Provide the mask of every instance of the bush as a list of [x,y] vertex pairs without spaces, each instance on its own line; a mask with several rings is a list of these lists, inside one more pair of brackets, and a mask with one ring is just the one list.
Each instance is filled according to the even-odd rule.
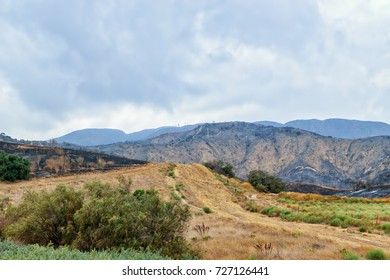
[[349,252],[345,255],[345,259],[348,260],[358,260],[360,259],[358,255],[357,255],[353,253]]
[[381,227],[384,232],[385,233],[390,235],[390,223],[385,223],[384,225],[383,223]]
[[13,182],[17,180],[25,180],[29,179],[30,173],[30,162],[16,155],[8,154],[0,150],[0,181],[8,181]]
[[180,259],[185,255],[196,255],[185,241],[184,234],[187,228],[187,223],[191,216],[188,206],[183,206],[177,201],[162,202],[156,190],[137,190],[132,194],[126,185],[115,187],[97,182],[86,184],[83,192],[64,186],[58,186],[53,192],[30,192],[25,195],[19,205],[14,207],[8,206],[5,217],[11,220],[5,229],[5,236],[16,241],[29,244],[52,245],[56,248],[60,246],[69,246],[82,251],[131,249],[157,252],[162,255]]
[[127,188],[114,188],[107,184],[95,183],[86,184],[86,202],[83,208],[78,211],[75,215],[75,220],[78,231],[77,237],[73,243],[73,246],[81,250],[102,250],[112,248],[132,248],[138,250],[148,250],[158,252],[162,254],[176,258],[181,258],[182,255],[191,251],[185,241],[184,233],[187,228],[187,223],[191,215],[187,206],[183,206],[177,201],[164,202],[160,200],[158,194],[155,190],[139,191],[130,194]]
[[211,161],[203,163],[203,165],[219,174],[224,175],[230,178],[236,177],[235,176],[234,169],[232,164],[228,163],[226,163],[220,160],[217,161],[213,160],[215,161]]
[[45,246],[51,244],[56,248],[62,245],[70,244],[76,236],[76,232],[73,215],[83,206],[83,198],[81,192],[75,190],[67,186],[59,185],[54,191],[50,192],[43,191],[41,192],[29,192],[24,195],[20,204],[14,207],[11,206],[7,211],[7,217],[14,222],[5,229],[5,236],[19,241],[24,243],[33,244],[37,244]]
[[208,207],[203,207],[203,211],[207,214],[213,213],[212,212],[212,210]]
[[366,253],[366,259],[369,260],[385,260],[387,259],[385,254],[383,250],[378,249],[374,249],[369,251]]
[[336,227],[337,227],[341,226],[342,222],[339,218],[335,218],[331,220],[330,225]]
[[267,173],[267,172],[260,170],[252,170],[247,176],[249,183],[259,191],[264,192],[278,193],[284,190],[286,184],[280,179]]

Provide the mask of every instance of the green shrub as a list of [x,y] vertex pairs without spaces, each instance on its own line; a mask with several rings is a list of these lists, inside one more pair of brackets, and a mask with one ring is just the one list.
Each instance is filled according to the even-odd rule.
[[13,182],[17,180],[25,180],[29,179],[30,173],[30,162],[16,155],[8,154],[3,151],[0,151],[0,181],[8,181]]
[[347,252],[344,257],[345,260],[358,260],[360,259],[359,256],[351,252]]
[[331,220],[330,225],[336,227],[337,227],[341,226],[342,222],[339,218],[335,218]]
[[280,179],[267,173],[267,172],[260,170],[251,170],[247,176],[249,183],[259,191],[263,192],[278,193],[284,190],[286,184]]
[[262,214],[270,216],[279,216],[279,215],[281,211],[278,207],[274,206],[270,206],[263,208],[261,212]]
[[10,207],[6,210],[5,217],[11,220],[5,228],[5,236],[15,241],[30,244],[51,245],[55,248],[62,246],[68,246],[84,251],[94,251],[128,249],[157,252],[165,256],[180,259],[184,255],[196,255],[185,241],[184,234],[188,226],[188,222],[191,216],[188,206],[182,205],[177,201],[164,202],[159,197],[156,190],[137,190],[131,194],[127,185],[112,187],[108,184],[94,182],[85,184],[84,191],[76,191],[72,188],[64,186],[58,186],[53,192],[30,192],[25,195],[19,205]]
[[13,207],[11,206],[7,211],[6,216],[14,222],[5,229],[5,236],[19,241],[25,243],[32,244],[47,245],[52,244],[55,248],[64,245],[69,244],[76,236],[76,231],[73,216],[83,205],[83,198],[82,193],[71,188],[63,185],[58,185],[54,191],[50,192],[43,191],[39,192],[28,192],[24,195],[20,204]]
[[203,207],[203,211],[207,214],[213,213],[212,212],[212,210],[208,207]]
[[384,225],[383,223],[381,227],[384,232],[384,233],[389,234],[390,234],[390,223],[385,223]]
[[383,250],[378,249],[374,249],[369,251],[366,253],[366,259],[369,260],[385,260],[387,259],[385,254]]
[[302,221],[308,223],[315,224],[319,224],[323,222],[322,218],[317,216],[311,215],[310,213],[310,215],[303,217]]
[[364,226],[360,226],[359,228],[359,232],[367,232],[367,228]]
[[102,250],[112,248],[132,248],[138,250],[149,250],[179,259],[184,254],[191,252],[185,240],[184,235],[189,219],[191,215],[188,206],[182,206],[178,201],[163,202],[159,197],[157,191],[153,190],[148,190],[144,192],[135,192],[131,195],[127,189],[116,188],[96,182],[86,185],[86,202],[83,208],[78,211],[75,215],[75,220],[78,231],[77,238],[73,241],[73,246],[81,250]]
[[217,160],[219,161],[212,160],[214,161],[210,161],[203,163],[203,165],[219,174],[221,174],[231,178],[235,177],[234,168],[232,164],[224,162],[221,160]]

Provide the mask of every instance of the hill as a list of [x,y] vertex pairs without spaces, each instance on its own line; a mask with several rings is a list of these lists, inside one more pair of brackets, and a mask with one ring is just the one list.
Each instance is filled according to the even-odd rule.
[[69,143],[75,145],[83,146],[87,146],[102,145],[112,143],[126,141],[126,133],[120,130],[114,129],[110,129],[106,128],[100,129],[91,128],[89,129],[77,130],[63,136],[56,138],[57,143]]
[[277,128],[273,127],[240,122],[232,122],[230,123],[204,124],[190,131],[166,134],[147,140],[130,143],[130,142],[99,146],[99,150],[106,153],[155,162],[201,163],[213,160],[221,160],[231,163],[235,168],[237,176],[245,179],[250,170],[261,169],[277,176],[288,182],[299,182],[317,184],[342,189],[352,189],[358,184],[382,185],[390,182],[390,137],[377,137],[351,140],[326,137],[302,130],[288,127]]
[[16,154],[28,160],[32,163],[32,172],[34,176],[41,176],[67,174],[86,172],[94,170],[107,170],[127,166],[145,164],[146,162],[138,160],[103,154],[97,152],[81,150],[69,149],[58,147],[38,146],[4,142],[0,140],[0,149],[11,154]]
[[[179,164],[151,164],[129,167],[103,172],[92,172],[75,175],[59,176],[48,178],[35,178],[29,181],[19,182],[12,184],[0,183],[0,198],[7,195],[13,203],[18,203],[24,191],[39,190],[53,190],[57,184],[65,184],[81,189],[85,182],[98,180],[104,183],[116,184],[123,177],[132,179],[132,190],[154,187],[164,199],[174,198],[180,200],[184,204],[188,204],[193,214],[187,233],[187,240],[201,252],[201,259],[289,259],[293,260],[312,259],[344,259],[346,252],[352,252],[363,257],[367,251],[374,248],[380,248],[390,255],[390,247],[389,236],[378,230],[373,230],[372,233],[362,232],[355,225],[344,228],[321,224],[310,224],[298,221],[294,222],[289,222],[277,216],[269,217],[260,213],[262,209],[271,206],[285,207],[285,203],[280,199],[285,199],[286,195],[281,196],[272,194],[258,193],[248,184],[216,175],[203,166],[196,164],[187,165]],[[203,207],[211,208],[211,214],[204,213]],[[265,244],[272,244],[269,250],[264,249]],[[173,177],[168,174],[168,170],[173,170]],[[374,206],[376,202],[363,204]],[[386,206],[379,201],[377,206]],[[372,223],[376,221],[374,216]],[[200,229],[204,224],[204,230]]]
[[196,127],[198,125],[189,125],[180,127],[168,126],[151,129],[147,129],[127,134],[121,130],[113,129],[102,128],[100,129],[94,128],[78,130],[57,138],[55,139],[59,143],[68,143],[73,145],[84,146],[94,146],[129,141],[138,141],[152,138],[166,133],[170,133],[188,131]]

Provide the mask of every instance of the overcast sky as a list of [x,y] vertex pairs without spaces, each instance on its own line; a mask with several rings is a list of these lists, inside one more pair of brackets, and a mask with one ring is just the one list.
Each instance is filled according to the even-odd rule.
[[336,117],[365,120],[376,120],[390,123],[390,0],[203,0],[163,0],[159,1],[131,0],[90,1],[86,0],[0,0],[0,131],[17,138],[30,139],[47,139],[59,136],[74,130],[91,127],[117,128],[129,132],[166,125],[180,125],[204,122],[240,120],[245,121],[270,120],[284,122],[295,119],[323,119]]

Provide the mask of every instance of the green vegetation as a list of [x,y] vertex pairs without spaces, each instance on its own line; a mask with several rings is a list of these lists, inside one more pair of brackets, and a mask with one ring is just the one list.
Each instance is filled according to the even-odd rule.
[[62,245],[69,245],[77,236],[74,219],[74,214],[83,207],[83,197],[80,191],[76,191],[72,188],[60,185],[53,191],[49,192],[44,191],[40,192],[29,192],[24,195],[20,204],[16,206],[10,206],[7,212],[7,216],[12,222],[5,231],[5,236],[29,244],[38,244],[44,246],[51,244],[56,248]]
[[262,192],[271,193],[278,193],[284,190],[284,189],[286,185],[282,180],[274,176],[273,176],[262,170],[252,170],[247,176],[249,183],[257,190]]
[[265,207],[261,210],[262,214],[272,217],[280,217],[285,220],[290,221],[298,221],[307,223],[322,224],[327,224],[331,226],[345,228],[354,227],[361,232],[371,232],[375,231],[389,234],[390,228],[390,203],[385,199],[348,198],[332,196],[324,196],[309,194],[285,193],[280,193],[277,198],[278,206],[273,205]]
[[207,214],[213,213],[212,212],[211,208],[207,207],[203,207],[203,211]]
[[349,252],[345,255],[345,259],[348,260],[358,260],[360,259],[359,256],[351,252]]
[[374,249],[369,251],[366,253],[366,259],[369,260],[385,260],[387,259],[385,254],[383,250],[378,249]]
[[188,206],[183,206],[177,201],[173,200],[165,202],[160,199],[158,193],[153,189],[130,192],[127,184],[114,187],[108,184],[103,184],[99,182],[86,183],[83,191],[77,191],[72,188],[60,185],[53,192],[27,192],[18,206],[7,205],[5,210],[0,213],[0,229],[4,237],[10,240],[27,244],[36,244],[57,248],[64,246],[83,251],[91,251],[118,250],[127,249],[157,253],[161,255],[177,259],[196,255],[185,241],[184,234],[188,226],[188,222],[191,216]]
[[13,182],[17,180],[25,180],[29,179],[30,173],[30,162],[16,155],[8,154],[3,151],[0,151],[0,181],[6,181]]
[[60,247],[56,249],[49,247],[40,246],[36,244],[32,245],[20,245],[10,242],[0,242],[0,259],[3,260],[163,260],[169,258],[150,252],[140,252],[130,249],[115,251],[111,250],[99,251],[93,250],[89,252],[82,252],[78,250],[67,247]]
[[342,257],[346,260],[359,260],[360,258],[357,254],[347,251],[345,248],[340,251],[340,253],[344,256]]
[[385,233],[390,235],[390,223],[385,223],[384,225],[383,223],[381,227],[382,229]]
[[202,164],[211,170],[217,173],[229,177],[227,178],[231,178],[235,177],[234,169],[232,164],[223,162],[222,160],[217,160],[219,161],[212,160],[214,161],[209,161]]

